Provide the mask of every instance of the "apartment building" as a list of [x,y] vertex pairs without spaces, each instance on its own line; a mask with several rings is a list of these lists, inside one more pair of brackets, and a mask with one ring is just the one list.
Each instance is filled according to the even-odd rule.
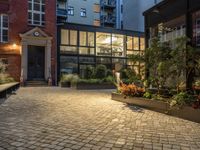
[[56,26],[56,0],[18,0],[20,1],[12,0],[1,0],[0,3],[0,57],[7,65],[7,71],[16,81],[20,81],[21,78],[23,81],[34,80],[41,80],[46,81],[51,78],[55,84],[56,76]]
[[[144,32],[144,18],[142,14],[144,11],[153,6],[163,0],[107,0],[58,0],[58,8],[59,22],[64,22],[80,24],[91,25],[99,26],[104,27],[108,27],[127,30],[138,31]],[[62,18],[64,19],[59,19]]]

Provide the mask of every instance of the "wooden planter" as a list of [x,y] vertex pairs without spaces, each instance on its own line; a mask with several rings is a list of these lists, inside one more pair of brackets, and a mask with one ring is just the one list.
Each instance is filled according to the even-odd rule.
[[101,84],[95,83],[77,83],[76,89],[77,88],[79,90],[91,90],[106,89],[115,89],[116,88],[114,84],[108,83],[99,83]]
[[169,104],[161,101],[152,100],[143,98],[135,97],[127,97],[123,95],[116,93],[112,93],[112,100],[114,100],[126,103],[131,104],[145,108],[156,111],[161,113],[165,113],[169,115],[174,116],[185,119],[196,122],[200,123],[200,109],[195,109],[191,107],[187,106],[185,106],[180,109],[170,109],[170,108]]
[[60,85],[62,88],[70,88],[71,87],[71,83],[69,82],[61,82]]

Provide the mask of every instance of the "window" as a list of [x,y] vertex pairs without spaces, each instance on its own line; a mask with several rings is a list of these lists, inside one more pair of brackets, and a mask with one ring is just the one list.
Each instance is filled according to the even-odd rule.
[[69,43],[69,30],[62,29],[61,32],[61,44],[64,45],[68,45]]
[[79,34],[79,43],[80,47],[79,50],[79,54],[86,54],[90,55],[88,54],[94,55],[94,33],[92,32],[88,32],[80,31]]
[[41,26],[45,24],[45,0],[28,0],[28,23],[32,25],[36,25]]
[[111,34],[109,33],[105,33],[97,32],[96,35],[96,54],[99,56],[111,56]]
[[125,56],[124,53],[124,36],[119,34],[112,34],[112,56],[115,57],[121,57]]
[[69,56],[61,56],[60,59],[60,66],[61,74],[67,74],[78,73],[78,59],[77,57]]
[[82,17],[86,17],[86,9],[85,8],[81,8],[80,15]]
[[0,14],[0,42],[8,42],[8,15],[2,14]]
[[145,39],[144,38],[140,38],[140,50],[145,50]]
[[139,38],[137,37],[133,37],[133,49],[135,50],[139,50]]
[[73,16],[74,14],[74,7],[70,6],[68,6],[68,15],[69,15]]
[[192,16],[193,18],[193,41],[194,45],[198,46],[199,48],[200,44],[200,11],[196,11],[198,12],[194,12]]

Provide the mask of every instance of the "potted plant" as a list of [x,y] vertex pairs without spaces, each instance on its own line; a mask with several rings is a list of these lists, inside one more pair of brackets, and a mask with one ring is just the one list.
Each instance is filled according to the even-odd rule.
[[193,86],[193,89],[196,93],[197,94],[199,95],[200,93],[200,80],[196,80]]
[[62,87],[71,87],[71,80],[73,75],[71,74],[64,74],[61,76],[60,85]]

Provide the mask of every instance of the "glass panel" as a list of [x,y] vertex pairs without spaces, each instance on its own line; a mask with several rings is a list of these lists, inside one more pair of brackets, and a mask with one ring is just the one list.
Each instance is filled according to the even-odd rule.
[[96,54],[99,56],[111,56],[111,34],[107,33],[103,33],[97,32],[96,35]]
[[7,15],[3,15],[3,26],[4,28],[8,28],[8,16]]
[[60,46],[60,53],[63,54],[77,54],[78,50],[77,52],[77,47],[67,46]]
[[133,48],[133,44],[132,37],[128,36],[127,37],[127,49],[128,49],[132,50]]
[[88,46],[90,47],[94,47],[94,33],[92,32],[88,32]]
[[198,12],[193,13],[193,41],[194,45],[199,46],[200,46],[200,11],[196,11]]
[[70,45],[77,45],[77,31],[75,30],[70,30]]
[[94,48],[84,47],[79,47],[79,54],[83,54],[94,55]]
[[61,44],[66,45],[70,44],[69,43],[69,30],[67,30],[61,29]]
[[117,57],[123,57],[124,55],[124,36],[122,35],[117,34],[113,34],[112,37],[112,56]]
[[82,63],[89,63],[94,64],[94,58],[92,57],[79,57],[79,62]]
[[67,56],[61,56],[60,59],[60,66],[61,74],[65,73],[64,74],[78,73],[78,59],[77,57]]
[[79,33],[80,39],[79,37],[80,41],[80,46],[86,46],[87,44],[87,32],[84,32],[80,31]]
[[140,50],[145,50],[145,39],[144,38],[140,38]]
[[137,37],[133,37],[133,47],[134,45],[133,49],[135,50],[139,50],[139,38]]
[[97,58],[97,63],[102,64],[111,64],[111,58]]
[[83,78],[86,76],[86,67],[89,66],[93,68],[95,67],[92,65],[80,65],[80,77]]

